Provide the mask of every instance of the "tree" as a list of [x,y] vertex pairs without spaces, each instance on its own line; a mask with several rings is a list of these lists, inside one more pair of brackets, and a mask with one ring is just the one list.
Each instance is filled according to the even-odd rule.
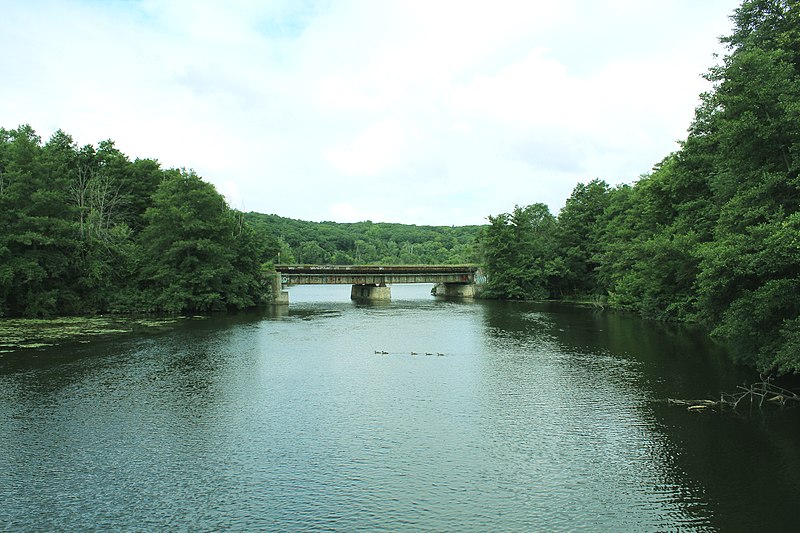
[[171,312],[192,311],[209,311],[248,307],[260,302],[263,289],[260,278],[260,267],[263,251],[258,245],[253,232],[240,226],[235,215],[212,185],[203,181],[191,170],[170,171],[153,196],[153,204],[144,214],[146,226],[139,236],[144,258],[141,278],[143,287],[152,297],[154,308]]
[[47,316],[55,314],[64,308],[71,309],[80,301],[72,287],[75,243],[66,200],[63,170],[69,166],[71,139],[62,132],[56,132],[46,146],[42,147],[41,140],[30,126],[24,125],[15,130],[3,131],[4,146],[0,168],[3,178],[3,191],[0,197],[0,208],[3,230],[0,234],[0,255],[4,259],[0,265],[0,314]]
[[482,253],[484,270],[487,276],[487,295],[497,297],[516,299],[543,299],[551,296],[554,282],[563,272],[563,265],[555,256],[555,232],[556,221],[546,205],[539,203],[523,207],[516,206],[513,212],[488,217],[490,223],[479,236],[479,243]]
[[609,185],[604,181],[596,179],[586,184],[577,184],[558,216],[558,231],[559,253],[566,270],[565,276],[560,280],[560,292],[572,295],[588,295],[596,291],[598,286],[596,271],[599,265],[597,261],[599,252],[599,222],[608,204],[609,198]]

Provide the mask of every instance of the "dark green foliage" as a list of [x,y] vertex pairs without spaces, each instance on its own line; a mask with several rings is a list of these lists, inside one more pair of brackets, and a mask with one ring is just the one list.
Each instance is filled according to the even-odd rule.
[[68,154],[72,139],[58,131],[51,142],[42,148],[39,138],[29,126],[22,126],[16,130],[0,131],[0,139],[4,140],[0,160],[0,222],[3,229],[0,242],[0,315],[22,308],[28,316],[41,316],[51,314],[63,307],[70,307],[79,298],[70,284],[75,269],[77,240],[69,220],[71,213],[66,201],[65,187],[69,177],[59,172],[69,164]]
[[712,70],[709,77],[715,84],[715,92],[705,97],[706,107],[713,106],[714,112],[703,117],[705,136],[714,139],[718,148],[713,155],[712,174],[708,177],[714,203],[720,207],[713,240],[698,247],[699,271],[696,287],[699,295],[697,317],[720,335],[732,340],[741,358],[765,370],[775,368],[784,372],[800,372],[800,360],[796,328],[800,314],[797,295],[800,264],[798,209],[800,205],[800,62],[800,4],[795,1],[745,1],[733,16],[736,26],[732,35],[723,41],[729,44],[730,52],[720,67]]
[[528,275],[541,280],[539,264],[562,264],[564,274],[554,282],[558,295],[571,298],[604,297],[611,304],[652,318],[699,322],[716,335],[729,340],[739,359],[764,371],[800,374],[800,89],[800,3],[795,0],[745,0],[732,18],[736,26],[731,36],[723,39],[730,51],[706,76],[715,86],[704,95],[681,151],[671,155],[635,184],[611,189],[599,180],[577,187],[559,215],[557,226],[558,243],[553,247],[532,248],[525,243],[542,237],[530,228],[527,236],[518,236],[510,215],[490,217],[492,224],[480,239],[493,294],[503,297],[542,297],[546,291],[523,291],[519,285]]

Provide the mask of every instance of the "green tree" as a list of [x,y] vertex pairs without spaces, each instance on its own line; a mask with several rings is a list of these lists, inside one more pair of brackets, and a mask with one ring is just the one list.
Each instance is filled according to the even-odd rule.
[[306,241],[301,243],[295,252],[298,261],[305,264],[324,264],[328,263],[329,254],[320,245],[317,241]]
[[487,276],[486,292],[488,296],[515,299],[541,299],[550,297],[555,282],[563,273],[563,264],[555,255],[555,229],[556,221],[546,205],[539,203],[523,207],[516,206],[512,213],[505,213],[495,216],[488,216],[489,224],[479,238],[479,243],[482,253],[484,270]]
[[153,196],[153,204],[144,214],[146,225],[139,238],[143,252],[142,283],[146,292],[150,294],[155,308],[171,312],[192,311],[211,311],[247,307],[259,303],[259,295],[264,290],[260,280],[262,252],[257,245],[254,232],[241,225],[222,197],[211,184],[205,182],[192,171],[169,171]]
[[557,238],[561,257],[564,263],[565,273],[559,284],[560,292],[569,295],[590,295],[598,290],[597,274],[599,249],[599,223],[609,202],[609,185],[604,181],[596,179],[586,184],[578,184],[559,213]]
[[3,150],[0,171],[2,182],[0,197],[0,215],[3,228],[0,241],[0,314],[36,316],[49,316],[77,305],[79,300],[71,286],[74,276],[74,263],[75,243],[65,195],[65,182],[62,171],[69,166],[69,155],[72,142],[68,135],[58,131],[44,148],[40,139],[30,126],[25,125],[10,131],[2,130]]

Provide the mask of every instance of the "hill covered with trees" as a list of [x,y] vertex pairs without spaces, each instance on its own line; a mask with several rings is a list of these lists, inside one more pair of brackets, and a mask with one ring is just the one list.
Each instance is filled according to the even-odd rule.
[[590,298],[652,318],[700,323],[730,342],[740,360],[767,372],[800,373],[800,107],[800,4],[795,0],[745,0],[732,17],[735,31],[723,40],[729,50],[719,65],[707,72],[714,88],[703,95],[689,133],[681,148],[632,185],[612,187],[600,179],[577,186],[556,219],[543,204],[516,207],[512,212],[492,216],[479,241],[489,283],[487,294],[500,298]]
[[276,263],[335,264],[339,265],[356,264],[453,264],[470,263],[476,260],[474,242],[482,226],[424,226],[390,223],[375,223],[368,221],[353,223],[311,222],[251,212],[245,214],[244,220],[254,228],[269,250],[269,257]]

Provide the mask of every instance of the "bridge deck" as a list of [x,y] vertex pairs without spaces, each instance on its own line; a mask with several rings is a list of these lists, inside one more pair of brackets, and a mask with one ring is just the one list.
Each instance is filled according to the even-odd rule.
[[363,285],[375,284],[379,285],[397,283],[473,283],[478,266],[474,265],[276,265],[276,270],[281,274],[281,282],[285,284],[340,284]]

